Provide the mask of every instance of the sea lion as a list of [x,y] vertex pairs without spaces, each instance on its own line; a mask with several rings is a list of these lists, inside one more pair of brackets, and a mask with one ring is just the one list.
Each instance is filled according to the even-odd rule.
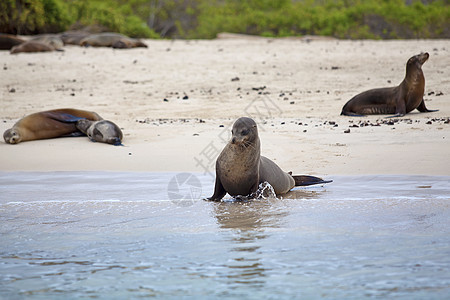
[[19,45],[25,42],[26,41],[14,35],[4,34],[0,34],[0,50],[9,50],[13,47],[17,45]]
[[59,35],[53,34],[43,34],[41,35],[37,35],[31,38],[29,41],[37,41],[48,45],[53,47],[56,50],[62,50],[64,44],[62,40]]
[[21,44],[14,46],[10,51],[11,54],[24,53],[44,52],[48,52],[56,50],[54,47],[44,43],[37,41],[28,41]]
[[63,33],[60,36],[61,39],[65,45],[80,45],[82,40],[91,34],[91,33],[84,31],[67,31]]
[[300,186],[325,183],[331,182],[316,177],[303,175],[294,176],[281,170],[279,166],[269,159],[260,155],[260,140],[258,134],[257,125],[252,118],[242,117],[235,121],[232,130],[232,138],[228,143],[220,154],[216,162],[216,177],[214,193],[208,200],[217,201],[221,200],[227,193],[233,196],[248,196],[252,198],[257,190],[260,183],[267,182],[271,185],[277,195],[285,194],[295,186]]
[[404,79],[399,86],[394,87],[373,89],[366,91],[355,96],[346,103],[342,110],[341,115],[356,116],[362,116],[368,114],[396,114],[392,117],[402,116],[416,109],[422,112],[432,112],[438,110],[428,110],[425,105],[423,98],[425,85],[425,80],[422,69],[422,65],[426,62],[429,57],[429,53],[421,53],[410,58],[406,65],[406,74]]
[[121,129],[114,123],[108,120],[92,121],[86,119],[82,119],[77,122],[76,127],[82,132],[88,136],[91,141],[96,142],[101,142],[111,144],[116,146],[118,145],[122,145],[122,141],[123,135]]
[[35,140],[53,138],[65,136],[77,136],[84,135],[76,128],[76,122],[81,119],[87,119],[95,121],[103,119],[96,113],[88,111],[67,108],[69,109],[58,109],[35,113],[26,116],[15,123],[13,127],[5,131],[3,135],[5,142],[11,144],[16,144],[21,142]]
[[92,34],[81,40],[80,45],[82,46],[105,47],[122,48],[126,48],[143,47],[147,48],[147,45],[139,40],[130,38],[121,34],[108,32],[109,33]]

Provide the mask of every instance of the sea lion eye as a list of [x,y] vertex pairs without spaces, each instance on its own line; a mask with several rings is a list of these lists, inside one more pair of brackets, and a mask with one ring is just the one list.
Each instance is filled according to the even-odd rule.
[[242,130],[241,133],[241,135],[245,136],[248,135],[249,131],[250,130]]

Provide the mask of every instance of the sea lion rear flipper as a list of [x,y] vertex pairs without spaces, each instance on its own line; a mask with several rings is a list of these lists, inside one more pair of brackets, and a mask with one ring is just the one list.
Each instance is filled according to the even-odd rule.
[[435,112],[440,110],[430,110],[426,108],[423,98],[422,100],[418,107],[417,108],[418,111],[421,112]]
[[67,113],[56,112],[52,112],[50,111],[48,112],[42,112],[42,114],[43,114],[47,117],[54,120],[66,123],[75,123],[80,120],[84,119],[86,118],[77,117]]
[[317,184],[323,184],[332,182],[332,180],[324,180],[320,178],[312,176],[306,175],[295,175],[291,177],[293,177],[295,181],[295,186],[305,186]]

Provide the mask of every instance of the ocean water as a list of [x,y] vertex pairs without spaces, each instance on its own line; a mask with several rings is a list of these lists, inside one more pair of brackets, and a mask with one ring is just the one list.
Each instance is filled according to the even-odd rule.
[[144,298],[179,299],[450,299],[450,176],[328,176],[335,182],[322,186],[299,188],[280,199],[272,197],[245,202],[237,202],[228,197],[225,202],[215,203],[202,200],[213,193],[214,179],[203,174],[87,172],[0,172],[0,299],[129,299]]

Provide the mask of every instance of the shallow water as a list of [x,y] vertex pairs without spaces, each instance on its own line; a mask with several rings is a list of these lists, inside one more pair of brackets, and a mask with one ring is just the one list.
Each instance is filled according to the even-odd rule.
[[206,202],[200,199],[212,195],[213,179],[199,174],[152,173],[68,172],[41,173],[0,172],[0,299],[81,299],[85,298],[122,299],[153,297],[168,299],[190,298],[194,299],[291,299],[295,298],[352,299],[370,298],[423,299],[448,299],[450,292],[450,176],[332,176],[334,182],[323,186],[298,189],[282,199],[270,199],[241,202],[226,201],[219,203]]

